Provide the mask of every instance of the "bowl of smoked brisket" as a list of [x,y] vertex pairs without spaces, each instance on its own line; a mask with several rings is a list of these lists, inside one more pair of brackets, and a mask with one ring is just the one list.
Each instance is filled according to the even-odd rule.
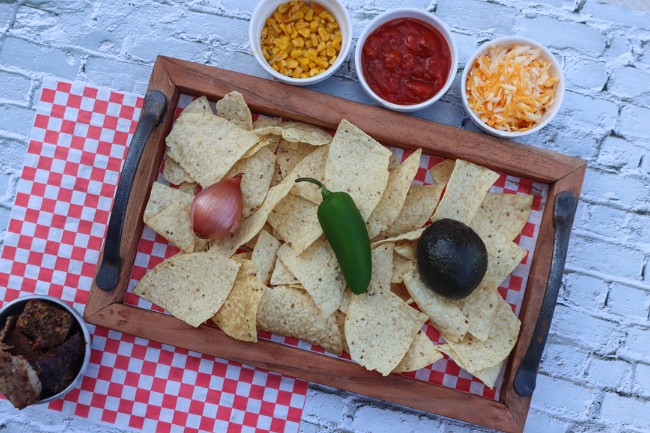
[[72,307],[59,299],[43,295],[32,295],[19,298],[4,305],[0,311],[0,391],[15,407],[20,409],[35,404],[42,404],[60,398],[79,385],[90,358],[90,335],[82,318]]

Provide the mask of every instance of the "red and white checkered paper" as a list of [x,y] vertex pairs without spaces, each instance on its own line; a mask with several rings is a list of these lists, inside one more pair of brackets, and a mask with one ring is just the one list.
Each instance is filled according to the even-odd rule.
[[[0,262],[0,301],[9,301],[24,293],[47,293],[71,302],[79,311],[83,309],[95,270],[126,146],[134,129],[142,102],[140,98],[76,84],[45,82],[40,104]],[[302,412],[307,383],[243,365],[160,344],[96,327],[93,331],[93,354],[90,367],[80,389],[72,392],[64,399],[50,404],[50,408],[148,431],[223,431],[227,426],[233,431],[297,431]],[[547,193],[547,186],[503,174],[490,191],[534,195],[533,212],[517,243],[529,251],[529,255],[502,284],[499,291],[518,314],[521,304]],[[131,293],[134,287],[147,271],[179,250],[145,226],[133,268],[125,303],[159,311],[163,310]],[[421,380],[496,399],[499,395],[500,379],[495,389],[490,389],[445,357],[427,368],[406,375]],[[261,332],[259,337],[331,356],[322,349],[296,339]],[[423,155],[415,183],[431,184],[428,169],[441,160]],[[434,328],[425,325],[427,334],[435,343],[443,340]],[[176,115],[193,99],[183,94]],[[393,149],[402,161],[409,155],[406,151]]]
[[[501,175],[495,184],[490,188],[490,192],[530,195],[534,197],[531,215],[521,234],[515,241],[521,246],[529,251],[528,255],[499,288],[500,293],[518,315],[523,298],[533,253],[547,193],[547,186],[527,180],[505,175]],[[143,308],[163,312],[161,308],[135,295],[133,289],[148,270],[165,259],[176,254],[179,250],[149,228],[145,227],[133,268],[125,303]],[[432,365],[416,372],[404,373],[404,375],[435,384],[449,387],[497,400],[502,379],[498,379],[496,388],[488,388],[479,380],[457,366],[458,365],[446,357]],[[265,332],[259,332],[259,337],[280,343],[332,356],[337,356],[327,353],[321,348],[295,338],[275,335]],[[414,182],[418,184],[432,184],[432,179],[427,170],[443,160],[423,154],[420,163],[420,167]],[[424,329],[431,340],[437,343],[445,343],[436,329],[426,324]],[[181,95],[175,115],[179,116],[182,110],[194,99],[187,95]],[[402,162],[411,153],[394,147],[393,151]],[[166,183],[161,174],[157,180],[162,183]],[[351,359],[345,353],[341,359]]]
[[[0,259],[0,304],[8,302],[24,294],[48,294],[67,301],[81,313],[86,303],[101,249],[122,163],[142,106],[142,98],[105,89],[49,80],[44,83],[26,156]],[[237,363],[149,341],[91,325],[92,351],[90,365],[80,386],[61,399],[48,404],[50,409],[149,432],[297,432],[307,392],[306,382]],[[158,241],[150,251],[140,250],[153,258],[145,266],[152,267],[167,248]]]

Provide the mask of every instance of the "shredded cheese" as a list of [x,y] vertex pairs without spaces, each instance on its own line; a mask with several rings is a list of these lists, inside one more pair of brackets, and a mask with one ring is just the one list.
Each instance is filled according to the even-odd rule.
[[469,105],[476,115],[486,124],[496,129],[506,131],[526,131],[541,121],[542,117],[554,100],[555,86],[559,79],[550,70],[552,64],[541,57],[541,48],[534,49],[526,45],[514,45],[511,49],[492,45],[487,54],[477,57],[467,77],[466,90]]

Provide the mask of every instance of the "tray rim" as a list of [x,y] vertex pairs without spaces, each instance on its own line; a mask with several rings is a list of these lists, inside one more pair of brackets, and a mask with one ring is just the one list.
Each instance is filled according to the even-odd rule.
[[[532,397],[524,398],[515,393],[512,386],[515,374],[529,344],[545,291],[550,269],[553,245],[552,204],[560,191],[569,191],[579,198],[587,163],[581,159],[421,119],[306,89],[240,73],[163,56],[157,56],[147,90],[159,90],[168,98],[168,108],[160,124],[150,135],[136,174],[135,186],[129,198],[120,254],[123,264],[118,286],[110,292],[103,292],[93,280],[83,318],[89,323],[156,341],[250,365],[470,423],[514,433],[522,433]],[[382,376],[350,362],[263,340],[253,343],[234,340],[215,327],[204,325],[194,328],[173,317],[123,304],[130,273],[144,225],[142,217],[152,184],[156,179],[165,149],[165,138],[170,130],[180,94],[205,95],[213,101],[233,90],[241,92],[253,111],[314,124],[334,130],[342,118],[346,118],[383,144],[408,149],[422,148],[424,153],[444,158],[462,158],[501,172],[547,184],[549,188],[527,286],[520,312],[521,328],[519,338],[508,360],[498,401],[399,375]]]

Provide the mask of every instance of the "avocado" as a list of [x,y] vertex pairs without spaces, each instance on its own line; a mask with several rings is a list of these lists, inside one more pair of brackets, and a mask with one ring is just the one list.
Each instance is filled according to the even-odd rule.
[[457,300],[462,299],[470,295],[480,283],[486,272],[488,260],[485,244],[476,232],[460,221],[449,219],[441,219],[434,222],[425,229],[418,242],[417,249],[417,262],[420,275],[429,288],[438,294],[451,300]]

